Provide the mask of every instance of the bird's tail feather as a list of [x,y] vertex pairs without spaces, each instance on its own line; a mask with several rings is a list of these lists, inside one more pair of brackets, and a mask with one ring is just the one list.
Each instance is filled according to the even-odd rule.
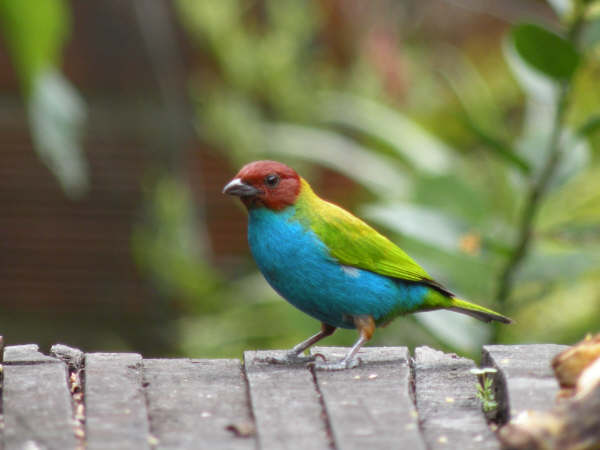
[[468,315],[485,322],[497,321],[508,324],[513,323],[513,320],[496,312],[481,306],[456,298],[450,298],[451,306],[447,307],[447,309],[464,314]]

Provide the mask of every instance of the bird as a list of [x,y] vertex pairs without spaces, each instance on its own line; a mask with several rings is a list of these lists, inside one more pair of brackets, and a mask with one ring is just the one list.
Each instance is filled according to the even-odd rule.
[[[264,278],[277,293],[296,308],[322,322],[320,331],[295,346],[279,358],[270,358],[270,362],[291,363],[309,361],[316,369],[329,370],[350,369],[360,364],[357,354],[363,345],[370,340],[376,328],[386,325],[398,316],[416,312],[445,309],[468,315],[485,322],[513,323],[511,319],[492,310],[458,298],[449,290],[436,281],[403,250],[364,221],[342,208],[319,197],[306,180],[298,175],[295,170],[282,163],[268,160],[259,160],[247,164],[223,187],[223,193],[239,197],[248,212],[248,241],[251,253]],[[340,361],[315,360],[314,356],[304,356],[305,350],[332,333],[338,328],[358,330],[358,339]]]

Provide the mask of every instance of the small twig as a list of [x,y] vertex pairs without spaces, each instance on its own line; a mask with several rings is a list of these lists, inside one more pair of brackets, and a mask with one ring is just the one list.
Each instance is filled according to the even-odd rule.
[[504,304],[512,290],[514,278],[530,247],[534,220],[541,205],[541,201],[557,168],[562,156],[560,145],[560,133],[566,107],[568,94],[568,85],[562,84],[560,90],[559,99],[552,132],[549,144],[548,157],[537,180],[530,185],[526,200],[520,220],[517,244],[511,256],[507,261],[501,273],[496,299],[499,304]]
[[492,150],[493,150],[501,157],[515,166],[523,173],[526,175],[530,174],[531,170],[530,164],[525,159],[519,155],[505,142],[489,133],[481,127],[467,114],[464,115],[464,121],[467,127],[478,137],[480,141]]
[[[515,276],[526,257],[530,249],[534,226],[534,222],[550,183],[563,156],[560,144],[561,132],[569,99],[570,89],[569,81],[563,81],[560,87],[552,131],[548,145],[547,158],[538,177],[531,182],[519,222],[517,242],[513,252],[506,262],[500,274],[497,293],[495,298],[497,303],[503,306],[509,297],[513,289]],[[574,18],[567,31],[567,37],[573,44],[577,45],[584,20],[585,12],[579,1]],[[496,326],[495,339],[499,330]]]

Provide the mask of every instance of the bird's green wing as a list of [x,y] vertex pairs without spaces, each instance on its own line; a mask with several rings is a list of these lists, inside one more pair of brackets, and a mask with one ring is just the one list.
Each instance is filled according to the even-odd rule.
[[363,221],[341,208],[315,196],[306,208],[301,208],[297,213],[301,220],[307,220],[307,224],[329,250],[331,256],[336,259],[342,264],[371,271],[380,274],[396,278],[412,281],[423,281],[438,286],[431,279],[425,270],[421,267],[400,248]]

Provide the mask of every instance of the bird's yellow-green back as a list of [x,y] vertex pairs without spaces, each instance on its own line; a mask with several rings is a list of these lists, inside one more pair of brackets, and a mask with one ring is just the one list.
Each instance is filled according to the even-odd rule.
[[296,212],[294,217],[306,227],[311,229],[327,247],[331,255],[342,264],[367,270],[383,275],[410,281],[433,282],[425,270],[421,267],[401,249],[387,238],[360,219],[338,206],[322,199],[315,194],[306,180],[301,179],[301,189],[296,202]]

